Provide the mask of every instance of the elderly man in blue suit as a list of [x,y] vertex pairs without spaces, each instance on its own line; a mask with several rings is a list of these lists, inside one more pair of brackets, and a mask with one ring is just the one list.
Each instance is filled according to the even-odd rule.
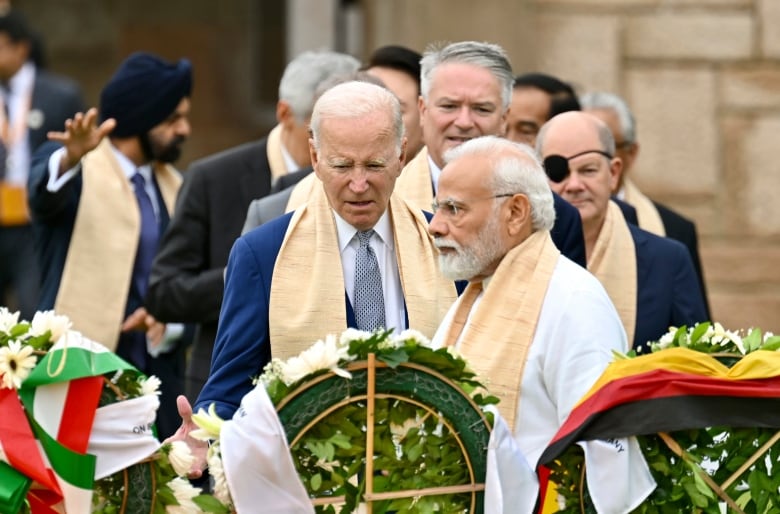
[[626,222],[617,205],[610,200],[611,193],[620,176],[622,163],[615,155],[615,143],[611,131],[602,121],[587,113],[573,111],[557,115],[544,125],[537,139],[536,147],[543,159],[552,189],[579,209],[583,224],[588,269],[602,282],[619,313],[630,342],[637,351],[647,351],[647,341],[656,340],[672,326],[688,325],[706,320],[706,309],[690,254],[681,243],[652,234]]
[[[340,333],[349,326],[368,331],[384,327],[398,332],[411,327],[431,338],[457,294],[455,284],[439,273],[436,248],[427,230],[428,216],[392,192],[405,160],[406,143],[399,101],[385,88],[365,82],[349,82],[337,85],[323,94],[315,105],[311,122],[310,154],[318,181],[309,201],[301,207],[240,237],[234,245],[227,266],[225,290],[210,375],[194,407],[207,408],[214,403],[221,418],[244,415],[237,411],[241,398],[253,388],[252,378],[260,374],[272,357],[285,359],[296,355],[327,334]],[[175,437],[183,440],[194,426],[191,420],[191,408],[185,397],[179,397],[179,407],[184,423]],[[190,445],[198,444],[188,437]]]

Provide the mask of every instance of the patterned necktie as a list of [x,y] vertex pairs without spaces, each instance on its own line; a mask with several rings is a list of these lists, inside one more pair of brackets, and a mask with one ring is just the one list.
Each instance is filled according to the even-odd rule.
[[131,179],[138,204],[141,217],[141,227],[139,243],[133,271],[133,282],[142,299],[146,293],[153,259],[156,253],[159,237],[159,228],[151,200],[145,189],[145,179],[141,173],[136,172]]
[[357,328],[361,330],[372,331],[386,327],[385,318],[385,308],[381,277],[376,256],[369,242],[375,230],[357,233],[360,245],[356,253],[355,272],[354,308]]

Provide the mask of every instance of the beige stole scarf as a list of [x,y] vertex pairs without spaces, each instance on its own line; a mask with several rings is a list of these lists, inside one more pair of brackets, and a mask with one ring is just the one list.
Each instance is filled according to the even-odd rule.
[[[308,203],[294,212],[277,258],[272,277],[269,312],[270,337],[273,357],[285,359],[297,355],[328,334],[339,334],[347,328],[345,304],[345,291],[336,224],[323,189],[320,184],[314,190]],[[400,275],[410,327],[431,338],[457,295],[453,282],[447,280],[440,274],[437,261],[437,251],[427,230],[427,221],[420,211],[393,195],[390,201],[390,214]]]
[[619,207],[615,202],[610,201],[608,207],[607,214],[591,255],[588,260],[587,267],[599,280],[604,287],[616,308],[625,329],[629,345],[632,345],[635,331],[637,302],[637,269],[635,245],[627,224]]
[[637,186],[630,179],[625,179],[623,184],[624,200],[636,209],[638,221],[640,228],[660,236],[665,236],[666,234],[663,222],[657,209],[651,200],[641,192]]
[[287,174],[288,172],[283,155],[281,139],[281,132],[282,128],[279,123],[271,131],[267,137],[266,144],[266,152],[271,174],[271,183],[275,182],[280,177]]
[[[69,316],[75,330],[113,350],[116,348],[124,315],[139,238],[140,226],[140,214],[132,187],[114,156],[109,140],[105,138],[95,150],[87,154],[82,161],[82,174],[83,184],[76,217],[55,305],[56,313]],[[179,173],[170,166],[159,165],[153,169],[167,210],[172,214],[181,179]]]
[[[547,230],[534,233],[525,241],[506,254],[490,281],[477,308],[465,329],[458,349],[492,394],[500,398],[499,411],[513,432],[516,420],[523,372],[550,280],[560,255]],[[468,298],[470,289],[479,288],[480,284],[470,283],[460,298]],[[444,344],[451,345],[456,342],[459,334],[448,334]]]
[[294,187],[289,197],[285,212],[290,212],[297,209],[307,203],[314,193],[316,189],[321,189],[321,182],[314,171],[312,172],[298,182]]
[[395,187],[395,192],[414,207],[427,211],[432,209],[433,196],[432,181],[429,164],[427,147],[423,147],[415,157],[407,163],[397,181]]

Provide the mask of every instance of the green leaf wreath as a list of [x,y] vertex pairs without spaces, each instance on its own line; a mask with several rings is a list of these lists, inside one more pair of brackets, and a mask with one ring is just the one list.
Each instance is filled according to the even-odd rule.
[[[338,336],[330,335],[299,355],[285,361],[274,359],[257,380],[264,384],[286,430],[297,471],[318,513],[352,512],[363,501],[366,490],[367,400],[364,394],[366,361],[371,353],[383,368],[376,381],[388,389],[398,388],[395,393],[377,395],[374,405],[372,491],[391,495],[386,500],[372,501],[373,512],[426,513],[433,512],[452,513],[479,512],[473,494],[421,495],[392,496],[399,491],[418,491],[467,483],[470,479],[465,447],[469,444],[468,438],[480,433],[478,423],[470,430],[459,430],[441,411],[452,409],[445,390],[436,391],[437,382],[426,382],[424,374],[414,374],[417,366],[428,368],[454,385],[472,406],[464,409],[463,416],[471,409],[479,412],[482,422],[481,458],[486,458],[486,445],[493,419],[492,412],[481,410],[498,402],[498,398],[488,395],[464,359],[450,349],[433,350],[424,335],[410,329],[396,336],[390,331],[366,332],[350,329]],[[192,417],[211,439],[218,439],[221,423],[212,410],[210,414],[202,411]],[[208,465],[219,464],[219,444],[212,444]],[[432,407],[423,400],[426,395],[435,395],[442,404],[441,410]],[[320,414],[312,424],[306,414],[311,412]]]
[[[730,512],[743,512],[747,514],[764,514],[780,512],[780,474],[777,467],[780,463],[780,432],[772,428],[746,428],[710,427],[662,434],[638,436],[639,443],[657,485],[653,493],[633,512],[644,514],[694,512],[720,514],[725,507]],[[729,331],[717,323],[706,322],[690,327],[673,328],[656,342],[651,343],[651,351],[656,352],[671,348],[685,348],[709,354],[730,368],[747,354],[760,350],[773,351],[780,349],[780,336],[754,328],[744,331]],[[578,446],[572,445],[551,465],[552,479],[557,485],[559,513],[596,512],[589,500],[584,480],[582,451]],[[713,489],[713,485],[721,487],[732,503],[727,504]],[[633,352],[619,358],[631,358],[637,355]],[[738,470],[743,471],[737,478],[733,477]]]

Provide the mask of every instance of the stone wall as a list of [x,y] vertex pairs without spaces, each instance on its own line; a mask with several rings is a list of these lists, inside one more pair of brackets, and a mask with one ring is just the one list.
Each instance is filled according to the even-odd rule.
[[780,144],[780,29],[780,1],[770,0],[489,0],[475,3],[444,0],[426,0],[424,9],[416,0],[371,1],[384,28],[375,30],[372,46],[397,41],[421,48],[431,37],[450,40],[470,38],[496,41],[507,48],[517,72],[536,70],[551,73],[575,84],[581,92],[600,89],[624,95],[636,113],[641,151],[634,177],[647,193],[696,221],[714,319],[731,328],[757,326],[780,333],[780,160],[777,155]]
[[[777,156],[780,139],[780,0],[479,0],[361,0],[365,32],[357,39],[364,42],[363,58],[375,46],[397,42],[421,50],[430,42],[473,39],[497,42],[506,48],[517,72],[536,70],[550,72],[576,84],[581,91],[596,89],[610,90],[625,95],[637,115],[641,154],[634,177],[648,193],[696,221],[714,317],[732,329],[754,325],[780,332],[780,161]],[[39,0],[13,0],[30,16],[46,38],[52,68],[80,79],[91,103],[96,103],[101,86],[124,56],[134,49],[147,49],[171,58],[187,55],[195,64],[194,134],[181,163],[263,135],[273,121],[272,106],[257,95],[259,90],[272,91],[279,78],[273,63],[286,59],[288,49],[275,44],[271,33],[291,24],[268,17],[269,7],[285,0],[234,0],[217,3],[201,0],[134,1],[102,0]],[[317,12],[319,23],[334,23],[327,13]]]

